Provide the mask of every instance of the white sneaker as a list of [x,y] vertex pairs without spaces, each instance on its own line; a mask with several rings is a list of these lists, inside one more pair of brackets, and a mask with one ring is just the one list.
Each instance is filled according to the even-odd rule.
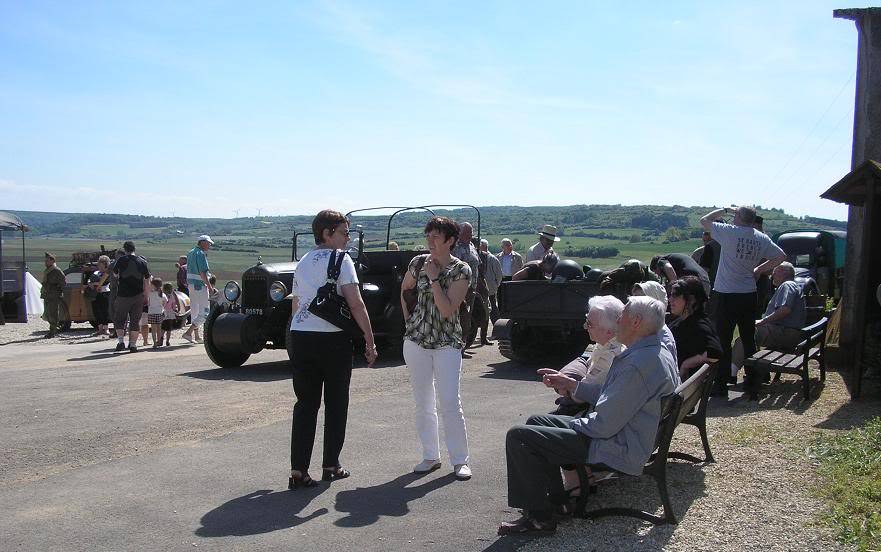
[[454,473],[456,478],[462,481],[469,480],[472,476],[471,470],[467,464],[458,464],[454,466]]
[[431,472],[440,468],[442,463],[438,460],[424,460],[418,464],[414,467],[413,472],[422,474]]
[[185,333],[180,336],[185,340],[191,343],[193,343],[195,342],[191,334]]

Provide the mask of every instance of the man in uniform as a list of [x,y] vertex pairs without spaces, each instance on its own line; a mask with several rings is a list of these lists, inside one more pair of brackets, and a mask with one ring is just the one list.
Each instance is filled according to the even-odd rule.
[[49,330],[45,337],[48,338],[54,337],[60,330],[60,309],[62,301],[63,292],[66,281],[63,271],[57,266],[55,256],[47,252],[44,259],[45,267],[41,295],[44,301],[44,308],[45,318],[49,324]]

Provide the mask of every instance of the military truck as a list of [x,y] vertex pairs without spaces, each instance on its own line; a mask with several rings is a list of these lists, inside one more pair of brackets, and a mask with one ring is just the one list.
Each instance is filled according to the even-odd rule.
[[497,293],[500,315],[493,327],[493,336],[497,341],[500,353],[507,358],[528,363],[550,361],[568,361],[581,354],[589,343],[589,336],[583,327],[590,298],[596,295],[613,295],[625,302],[634,283],[657,279],[640,260],[630,259],[617,268],[606,272],[586,266],[580,267],[572,260],[561,260],[548,281],[510,281],[502,283]]
[[[312,232],[295,232],[292,238],[291,262],[263,263],[259,258],[257,263],[243,272],[240,284],[232,280],[225,285],[223,292],[230,304],[213,309],[205,324],[205,349],[211,361],[222,368],[238,368],[252,355],[267,349],[287,349],[291,355],[289,333],[293,297],[291,293],[294,274],[299,258],[298,238],[312,239]],[[400,304],[400,289],[406,269],[413,257],[426,252],[422,250],[388,250],[394,220],[405,213],[415,212],[425,214],[418,226],[413,220],[408,226],[418,227],[418,239],[422,237],[422,227],[437,209],[467,208],[476,211],[476,230],[479,238],[480,226],[480,214],[478,208],[467,205],[431,205],[415,207],[379,207],[352,211],[346,214],[354,231],[354,239],[350,241],[348,251],[356,266],[361,292],[370,318],[376,344],[384,354],[400,354],[404,330],[404,322]],[[365,230],[357,224],[357,217],[377,211],[390,212],[382,241],[376,239],[370,248],[364,247],[372,236],[365,237]],[[363,343],[355,342],[355,348],[363,351]]]

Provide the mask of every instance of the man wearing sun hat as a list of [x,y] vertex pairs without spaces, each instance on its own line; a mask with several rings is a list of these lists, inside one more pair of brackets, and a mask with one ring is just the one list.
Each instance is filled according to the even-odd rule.
[[197,240],[197,245],[187,253],[186,267],[190,301],[191,326],[181,337],[186,340],[192,342],[194,336],[196,342],[201,342],[199,331],[201,326],[207,319],[210,307],[210,295],[214,293],[214,289],[210,281],[209,267],[206,254],[208,250],[214,243],[209,235],[200,235]]
[[544,225],[539,233],[539,242],[529,248],[525,261],[527,262],[535,260],[540,261],[544,258],[545,254],[552,250],[553,243],[561,240],[557,235],[557,227],[550,225]]

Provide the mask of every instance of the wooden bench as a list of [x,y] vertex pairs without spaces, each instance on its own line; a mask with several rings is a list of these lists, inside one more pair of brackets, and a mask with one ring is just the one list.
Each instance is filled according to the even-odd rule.
[[[666,471],[668,458],[683,459],[694,463],[715,462],[710,449],[706,428],[706,410],[717,367],[715,363],[710,365],[706,364],[687,380],[679,385],[672,394],[662,398],[661,417],[655,441],[655,451],[644,467],[643,474],[652,476],[656,481],[663,506],[663,516],[632,508],[609,507],[586,511],[587,497],[595,490],[589,486],[587,473],[582,465],[577,468],[582,490],[591,489],[589,493],[582,492],[576,504],[574,515],[578,517],[593,519],[606,516],[622,516],[635,517],[656,524],[674,524],[678,522],[672,507],[667,486]],[[680,423],[694,426],[698,428],[703,446],[705,458],[701,459],[689,454],[669,450],[674,432]],[[598,471],[609,471],[607,466],[590,466]]]
[[811,400],[810,387],[809,361],[813,359],[818,361],[820,372],[820,381],[825,381],[825,346],[828,318],[824,317],[818,321],[802,329],[802,340],[793,350],[785,351],[780,351],[772,349],[762,349],[744,361],[744,365],[746,373],[744,385],[750,399],[757,400],[760,377],[771,372],[776,372],[775,381],[779,381],[781,373],[798,375],[802,377],[804,400]]

